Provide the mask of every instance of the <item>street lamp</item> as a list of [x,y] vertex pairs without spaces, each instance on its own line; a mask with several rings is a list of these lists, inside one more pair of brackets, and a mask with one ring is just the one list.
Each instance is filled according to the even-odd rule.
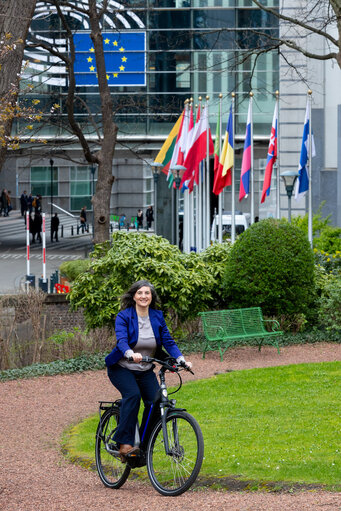
[[[181,182],[180,172],[187,170],[185,169],[187,168],[182,165],[173,165],[175,166],[170,169],[173,175],[175,183],[176,189],[176,200],[175,211],[176,219],[175,224],[176,234],[175,239],[176,237],[176,244],[179,248],[179,190]],[[174,207],[173,209],[172,222],[172,227],[174,233]]]
[[[95,191],[95,182],[94,180],[96,168],[94,163],[93,162],[91,166],[92,184],[92,198],[93,198]],[[92,202],[92,233],[94,239],[94,207]]]
[[288,198],[288,220],[290,224],[291,222],[291,199],[293,192],[296,180],[298,176],[299,175],[297,171],[290,171],[290,170],[284,172],[280,174],[280,176],[283,180]]
[[153,162],[151,165],[153,173],[154,183],[154,231],[156,235],[157,233],[157,203],[158,205],[157,198],[157,190],[158,186],[159,174],[164,165],[161,163],[157,162]]
[[53,208],[53,170],[54,162],[52,158],[50,160],[50,173],[51,187],[51,191],[50,195],[51,199],[51,205],[50,214],[52,220]]

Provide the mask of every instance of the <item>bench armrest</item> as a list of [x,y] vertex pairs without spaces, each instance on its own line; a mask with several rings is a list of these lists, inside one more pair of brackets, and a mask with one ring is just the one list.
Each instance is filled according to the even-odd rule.
[[273,323],[271,329],[273,331],[279,331],[280,329],[280,325],[278,321],[273,319],[265,320],[263,319],[264,324],[266,322]]

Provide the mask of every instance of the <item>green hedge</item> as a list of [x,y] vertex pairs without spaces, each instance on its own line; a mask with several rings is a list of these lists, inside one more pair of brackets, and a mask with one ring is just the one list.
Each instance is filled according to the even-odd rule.
[[286,221],[280,221],[273,219],[267,219],[252,225],[237,239],[231,249],[224,277],[224,297],[228,308],[235,308],[260,306],[264,314],[268,316],[293,315],[298,313],[309,314],[314,304],[314,256],[306,235],[299,229],[291,225]]

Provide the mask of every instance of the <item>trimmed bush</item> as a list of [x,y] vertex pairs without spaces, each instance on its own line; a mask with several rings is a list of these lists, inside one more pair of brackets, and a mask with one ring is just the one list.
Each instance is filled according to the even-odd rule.
[[260,306],[264,314],[268,316],[291,315],[299,313],[308,314],[314,298],[314,256],[306,236],[301,230],[291,225],[286,221],[280,221],[273,219],[268,219],[254,224],[241,235],[232,247],[224,276],[223,284],[225,301],[229,308]]
[[[215,298],[219,289],[218,279],[220,274],[219,262],[212,266],[209,254],[205,256],[193,253],[189,254],[182,254],[178,248],[172,245],[165,239],[161,237],[144,233],[130,233],[118,231],[113,234],[111,248],[103,250],[96,247],[88,272],[80,274],[73,284],[70,294],[70,300],[73,307],[82,307],[89,328],[111,324],[120,307],[119,300],[120,296],[130,287],[132,283],[141,279],[147,279],[153,283],[161,299],[163,311],[173,310],[173,318],[182,320],[196,316],[198,312],[213,306]],[[223,249],[224,254],[228,251]]]

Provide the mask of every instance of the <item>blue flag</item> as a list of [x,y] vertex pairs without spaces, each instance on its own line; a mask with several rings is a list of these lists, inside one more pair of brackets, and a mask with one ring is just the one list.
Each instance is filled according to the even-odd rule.
[[[108,85],[113,87],[118,86],[146,86],[146,36],[145,32],[129,32],[102,33],[103,43]],[[78,33],[74,35],[74,40],[76,55],[74,67],[75,77],[77,86],[96,86],[98,83],[95,54],[94,46],[89,33]]]
[[[295,185],[295,199],[299,199],[305,196],[305,195],[309,189],[309,184],[308,163],[309,155],[308,157],[309,149],[309,128],[310,122],[309,107],[309,103],[307,103],[303,133],[301,148],[300,160],[298,170],[298,178]],[[311,139],[312,147],[311,155],[313,158],[316,154],[313,133]],[[309,162],[309,166],[312,164]]]

